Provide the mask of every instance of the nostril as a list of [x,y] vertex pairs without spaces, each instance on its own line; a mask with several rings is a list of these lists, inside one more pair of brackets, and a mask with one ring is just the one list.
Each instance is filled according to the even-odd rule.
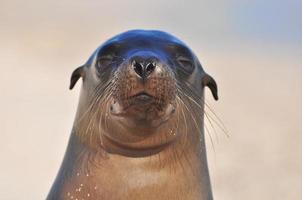
[[156,66],[156,64],[154,63],[149,63],[148,65],[147,63],[146,70],[146,74],[147,76],[151,74],[154,70]]
[[134,71],[140,76],[142,77],[143,75],[143,66],[139,63],[135,61],[134,60],[133,65]]

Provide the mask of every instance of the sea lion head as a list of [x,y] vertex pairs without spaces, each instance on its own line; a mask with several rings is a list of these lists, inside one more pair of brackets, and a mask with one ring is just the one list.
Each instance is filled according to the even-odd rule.
[[[83,85],[74,130],[83,141],[92,146],[100,146],[109,152],[134,156],[149,154],[154,151],[159,151],[175,141],[185,132],[184,121],[190,112],[195,113],[191,109],[198,109],[201,114],[203,106],[203,94],[204,86],[208,86],[211,90],[214,97],[217,101],[217,86],[213,78],[204,72],[198,59],[186,45],[175,37],[162,31],[146,30],[132,30],[120,34],[108,40],[97,49],[85,64],[74,71],[71,78],[70,90],[72,89],[79,78],[83,77]],[[187,127],[189,122],[185,122]]]

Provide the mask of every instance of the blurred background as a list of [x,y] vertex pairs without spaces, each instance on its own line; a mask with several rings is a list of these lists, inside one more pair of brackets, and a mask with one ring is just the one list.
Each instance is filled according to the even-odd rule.
[[131,29],[159,29],[172,33],[188,44],[198,56],[207,72],[215,78],[218,84],[220,100],[215,103],[207,89],[206,95],[208,101],[227,127],[229,132],[229,138],[216,126],[218,137],[210,130],[214,143],[213,149],[207,135],[208,156],[210,172],[215,200],[268,200],[300,200],[302,195],[302,121],[301,105],[302,101],[302,1],[254,0],[222,0],[218,2],[207,0],[192,1],[178,0],[171,1],[155,0],[150,1],[138,0],[117,1],[85,0],[37,1],[0,0],[0,65],[1,69],[0,78],[0,200],[32,200],[45,199],[61,164],[77,107],[80,84],[72,91],[68,90],[70,75],[75,68],[85,62],[98,45],[115,34]]

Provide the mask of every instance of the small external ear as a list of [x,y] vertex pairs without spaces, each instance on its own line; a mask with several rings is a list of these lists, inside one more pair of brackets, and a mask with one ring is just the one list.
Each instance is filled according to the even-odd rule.
[[79,78],[83,77],[84,70],[84,66],[81,66],[79,67],[73,71],[73,72],[71,76],[70,84],[69,88],[70,90],[73,89],[73,88],[78,80]]
[[205,86],[209,87],[215,100],[218,100],[218,90],[216,82],[210,75],[206,74],[205,74],[202,79],[202,84],[204,88]]

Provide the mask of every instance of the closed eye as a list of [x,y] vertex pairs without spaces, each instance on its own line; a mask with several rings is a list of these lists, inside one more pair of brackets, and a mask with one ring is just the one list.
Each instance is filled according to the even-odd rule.
[[187,73],[191,73],[190,74],[193,72],[194,68],[194,66],[191,60],[191,59],[188,58],[183,56],[179,56],[178,55],[177,60],[181,66],[183,70]]
[[106,55],[108,56],[102,56],[98,59],[97,64],[98,67],[101,68],[105,68],[111,64],[112,64],[113,59],[114,57],[110,55]]

